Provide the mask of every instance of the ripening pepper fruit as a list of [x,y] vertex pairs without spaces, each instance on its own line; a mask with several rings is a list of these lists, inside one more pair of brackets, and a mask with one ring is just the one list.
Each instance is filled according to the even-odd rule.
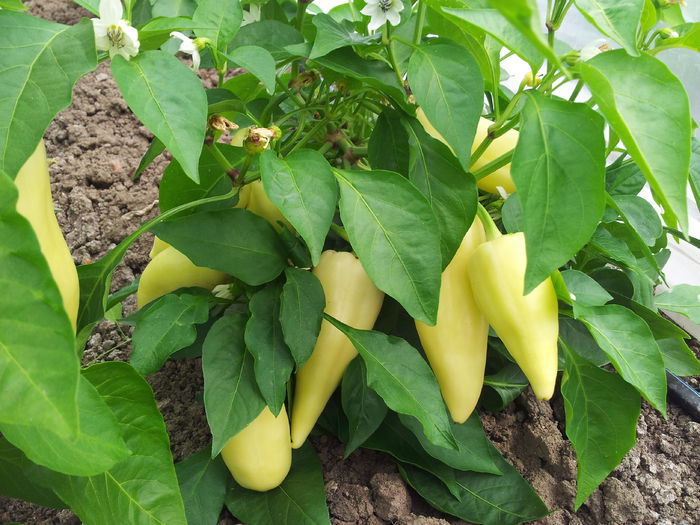
[[152,259],[162,251],[167,248],[171,247],[171,245],[162,240],[155,235],[152,247],[149,253],[149,258]]
[[435,374],[443,396],[453,421],[463,423],[470,416],[476,405],[482,389],[487,353],[488,324],[475,302],[469,278],[469,259],[478,246],[485,242],[485,232],[480,220],[476,217],[452,260],[442,273],[439,304],[436,326],[429,326],[420,321],[415,321],[417,331],[431,367]]
[[286,225],[292,232],[295,231],[289,222],[275,205],[270,200],[265,192],[262,180],[258,179],[242,187],[239,193],[240,194],[238,207],[242,207],[269,221],[278,232],[282,229],[279,221]]
[[212,269],[195,265],[182,253],[173,247],[169,246],[163,249],[149,262],[140,278],[137,294],[137,307],[141,308],[150,302],[168,293],[183,287],[202,287],[211,290],[217,285],[230,281],[230,277],[226,274]]
[[40,141],[35,150],[19,171],[14,181],[18,191],[17,211],[29,221],[38,239],[41,250],[48,264],[53,278],[59,289],[64,306],[74,330],[76,326],[80,295],[77,270],[55,215],[51,192],[47,158],[43,141]]
[[[495,160],[512,149],[517,145],[519,134],[517,130],[511,129],[495,139],[470,168],[472,172]],[[514,193],[516,189],[510,173],[511,164],[508,163],[487,176],[477,181],[478,188],[484,191],[496,194],[502,193],[498,190],[499,186],[508,194]],[[494,123],[482,116],[479,121],[471,151],[472,154],[487,136],[489,126]],[[442,136],[428,120],[421,108],[417,108],[416,118],[421,122],[426,132],[434,138],[449,146]]]
[[289,421],[284,405],[276,418],[266,406],[252,422],[227,442],[221,452],[222,457],[232,475],[238,484],[250,490],[263,491],[268,491],[280,485],[290,470],[292,458]]
[[469,276],[477,305],[528,379],[537,398],[547,400],[553,395],[557,375],[558,304],[551,277],[546,279],[527,295],[523,295],[525,274],[527,262],[524,233],[520,232],[499,236],[487,241],[475,250],[469,261]]
[[[346,336],[326,320],[323,320],[317,341],[311,356],[296,374],[295,394],[293,400],[291,431],[293,449],[301,447],[314,426],[329,399],[339,384],[348,365],[358,354],[354,346]],[[318,265],[311,271],[319,280],[324,291],[326,303],[325,312],[331,316],[354,328],[368,330],[372,328],[380,311],[385,294],[377,289],[365,271],[360,261],[351,253],[328,250],[322,253]]]

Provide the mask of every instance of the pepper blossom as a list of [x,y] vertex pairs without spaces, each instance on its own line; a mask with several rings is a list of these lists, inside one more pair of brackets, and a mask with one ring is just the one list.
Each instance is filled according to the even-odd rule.
[[172,31],[169,36],[182,40],[178,51],[192,56],[192,69],[196,71],[199,68],[201,59],[199,51],[204,47],[199,46],[197,41],[190,38],[178,31]]
[[401,0],[366,0],[366,5],[361,11],[362,14],[369,16],[371,19],[368,25],[368,30],[373,31],[381,27],[387,22],[395,26],[399,24],[401,19],[400,14],[404,7]]
[[99,13],[100,17],[92,19],[95,36],[96,48],[101,51],[107,51],[111,59],[118,54],[127,60],[138,54],[140,43],[138,39],[138,31],[123,19],[123,7],[120,0],[101,0],[99,6]]

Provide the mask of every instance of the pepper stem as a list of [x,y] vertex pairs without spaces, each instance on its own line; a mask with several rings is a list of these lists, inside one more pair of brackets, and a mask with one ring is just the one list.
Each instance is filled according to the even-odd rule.
[[481,203],[477,203],[477,214],[484,228],[487,240],[490,241],[502,236],[502,234],[488,212]]

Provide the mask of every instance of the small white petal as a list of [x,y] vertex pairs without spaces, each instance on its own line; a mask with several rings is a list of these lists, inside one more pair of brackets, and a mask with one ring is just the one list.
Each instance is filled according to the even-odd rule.
[[119,22],[123,15],[123,8],[120,0],[101,0],[99,6],[100,19],[109,24],[115,24]]
[[192,54],[192,69],[196,71],[198,69],[199,69],[201,59],[200,54],[196,49]]
[[401,19],[400,14],[393,10],[391,10],[386,13],[386,18],[389,22],[390,24],[395,26],[399,24]]

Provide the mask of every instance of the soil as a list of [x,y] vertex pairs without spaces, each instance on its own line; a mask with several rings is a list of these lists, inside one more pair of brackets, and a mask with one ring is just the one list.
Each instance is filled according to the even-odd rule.
[[[564,436],[564,412],[561,397],[543,404],[527,392],[501,413],[481,413],[487,433],[508,460],[523,473],[551,509],[560,509],[538,523],[550,525],[579,524],[697,525],[700,514],[700,425],[671,404],[667,421],[645,403],[639,420],[638,443],[613,473],[576,513],[572,508],[575,494],[576,466],[574,452]],[[59,115],[46,132],[47,153],[55,160],[50,172],[58,218],[77,264],[82,264],[99,258],[141,223],[157,214],[158,181],[168,159],[161,155],[136,184],[130,178],[152,136],[131,114],[113,82],[106,63],[80,81],[75,88],[73,104]],[[313,440],[322,460],[328,503],[334,525],[368,524],[439,525],[466,523],[434,511],[402,481],[395,466],[382,454],[360,449],[343,462],[343,446],[333,438],[321,435]],[[169,432],[174,459],[178,461],[203,448],[210,438],[201,402],[202,378],[199,360],[169,361],[162,370],[149,377]],[[56,511],[0,496],[0,521],[47,525],[81,523],[70,511]],[[90,13],[65,0],[27,0],[32,15],[71,25]],[[146,234],[132,247],[114,277],[113,288],[118,289],[132,281],[146,266],[152,237]],[[130,332],[109,322],[102,322],[91,337],[84,356],[88,362],[124,342]],[[126,360],[130,350],[126,344],[101,359]],[[224,511],[219,524],[232,524],[238,522]],[[127,301],[125,311],[132,311],[136,305]]]

